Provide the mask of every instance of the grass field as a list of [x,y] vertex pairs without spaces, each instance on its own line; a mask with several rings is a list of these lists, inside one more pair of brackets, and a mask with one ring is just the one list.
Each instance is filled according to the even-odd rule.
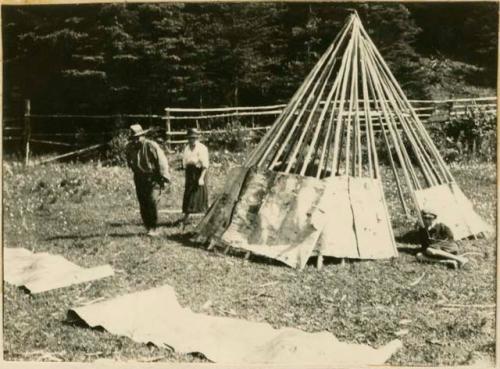
[[[328,330],[342,341],[368,344],[377,347],[399,337],[405,346],[388,363],[396,365],[447,365],[470,364],[480,359],[492,359],[495,354],[495,309],[488,305],[495,304],[496,274],[496,240],[474,240],[461,242],[462,252],[476,252],[464,269],[455,271],[436,265],[419,264],[414,257],[415,246],[400,244],[400,257],[393,260],[351,262],[341,265],[327,261],[322,272],[309,265],[301,272],[261,259],[246,261],[241,257],[209,251],[188,241],[189,236],[174,223],[181,215],[161,213],[162,237],[151,240],[143,236],[131,175],[125,168],[102,166],[98,164],[56,164],[25,169],[14,162],[4,162],[4,245],[59,254],[85,268],[108,263],[116,270],[113,277],[32,296],[8,284],[4,284],[4,359],[9,360],[30,360],[91,361],[102,358],[125,360],[180,362],[205,361],[202,356],[171,353],[167,349],[144,345],[101,331],[74,326],[66,322],[66,310],[92,300],[110,297],[166,284],[174,286],[181,304],[197,312],[270,323],[273,327],[294,327],[308,331]],[[493,163],[451,167],[458,183],[483,217],[493,225],[496,221],[496,170]],[[229,167],[241,161],[241,157],[214,154],[212,158],[215,164],[210,170],[209,184],[212,198],[222,186]],[[161,209],[180,209],[184,173],[175,170],[175,182],[162,194]],[[393,219],[397,231],[402,231],[404,224],[396,214]],[[213,301],[209,308],[201,310],[207,300]],[[391,194],[389,201],[391,209],[395,200]]]

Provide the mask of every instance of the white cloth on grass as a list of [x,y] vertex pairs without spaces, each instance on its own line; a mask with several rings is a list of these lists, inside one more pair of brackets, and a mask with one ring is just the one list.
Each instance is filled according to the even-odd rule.
[[128,337],[137,342],[152,343],[159,347],[171,347],[178,352],[185,353],[197,352],[203,354],[210,361],[225,364],[267,364],[308,365],[382,365],[403,345],[400,340],[394,340],[379,348],[375,349],[367,345],[341,342],[332,334],[326,331],[311,333],[292,328],[275,329],[266,323],[249,321],[233,318],[212,316],[193,312],[188,308],[181,307],[171,286],[165,285],[144,291],[128,294],[105,301],[72,309],[68,313],[69,320],[83,320],[91,327],[99,326],[114,334]]
[[39,253],[34,253],[23,248],[4,248],[4,278],[6,282],[18,286],[24,286],[30,293],[35,294],[72,285],[95,280],[114,275],[111,265],[103,265],[91,268],[83,268],[71,262],[59,255],[53,255],[45,252]]

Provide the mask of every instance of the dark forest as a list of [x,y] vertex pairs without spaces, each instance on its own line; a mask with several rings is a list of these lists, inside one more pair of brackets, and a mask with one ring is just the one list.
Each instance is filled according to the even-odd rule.
[[352,8],[357,10],[366,28],[407,94],[411,98],[459,97],[494,92],[496,84],[498,14],[498,3],[354,3],[236,3],[198,4],[190,3],[124,4],[117,3],[96,5],[2,6],[4,66],[4,115],[18,115],[24,99],[29,98],[36,112],[115,113],[159,112],[166,106],[206,107],[273,104],[287,101],[337,33]]

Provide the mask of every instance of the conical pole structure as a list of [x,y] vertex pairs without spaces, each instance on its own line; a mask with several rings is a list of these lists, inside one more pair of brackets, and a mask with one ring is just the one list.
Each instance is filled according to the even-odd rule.
[[[402,177],[416,210],[420,213],[415,191],[431,186],[454,181],[443,160],[390,70],[364,28],[357,13],[353,12],[334,41],[316,64],[272,127],[249,157],[245,165],[301,175],[311,175],[317,178],[343,174],[356,177],[380,178],[381,172],[377,146],[375,124],[379,136],[387,149],[389,163],[394,175],[400,201],[405,212],[409,214],[401,181]],[[395,158],[400,168],[396,167]]]
[[[342,221],[335,223],[335,232],[346,232],[350,250],[344,248],[340,253],[352,252],[349,257],[369,258],[381,251],[386,257],[397,255],[394,237],[382,183],[383,172],[381,150],[386,147],[389,167],[393,173],[400,202],[406,215],[410,216],[410,210],[415,210],[419,223],[423,224],[420,208],[440,194],[438,186],[453,183],[454,179],[444,161],[389,68],[362,25],[357,13],[352,13],[335,39],[318,61],[275,122],[241,168],[237,170],[198,227],[197,232],[204,240],[233,242],[253,252],[254,236],[267,221],[263,216],[270,202],[282,210],[289,206],[292,193],[286,199],[275,197],[272,191],[262,198],[253,192],[256,185],[261,186],[265,177],[268,187],[277,184],[277,177],[266,175],[269,170],[281,172],[280,182],[294,187],[298,195],[310,184],[324,189],[317,201],[331,196],[337,207],[326,216],[343,216]],[[479,229],[474,217],[462,218],[450,216],[448,220],[462,235]],[[335,246],[326,228],[319,234],[327,244],[310,244],[306,247],[321,247],[319,255],[337,256]],[[287,226],[270,225],[265,231],[280,233],[287,241],[292,242],[288,234],[291,227],[297,227],[292,215]],[[451,187],[450,205],[458,210],[462,195]],[[301,180],[292,176],[309,176],[321,180],[327,177],[343,176],[337,180],[317,181]],[[248,175],[252,167],[261,172],[258,176]],[[260,246],[266,246],[267,239],[265,235]],[[252,202],[252,211],[247,209],[248,201]],[[250,224],[247,219],[262,219]],[[391,247],[390,253],[383,249],[386,245]],[[254,209],[260,208],[257,218]],[[298,211],[293,206],[288,211]]]

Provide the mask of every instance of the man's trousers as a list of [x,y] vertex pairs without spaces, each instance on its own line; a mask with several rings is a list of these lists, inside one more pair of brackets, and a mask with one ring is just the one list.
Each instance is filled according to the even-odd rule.
[[150,178],[152,177],[134,174],[134,179],[138,201],[139,203],[141,216],[145,227],[149,230],[157,227],[158,219],[158,211],[157,206],[161,190],[161,186]]

